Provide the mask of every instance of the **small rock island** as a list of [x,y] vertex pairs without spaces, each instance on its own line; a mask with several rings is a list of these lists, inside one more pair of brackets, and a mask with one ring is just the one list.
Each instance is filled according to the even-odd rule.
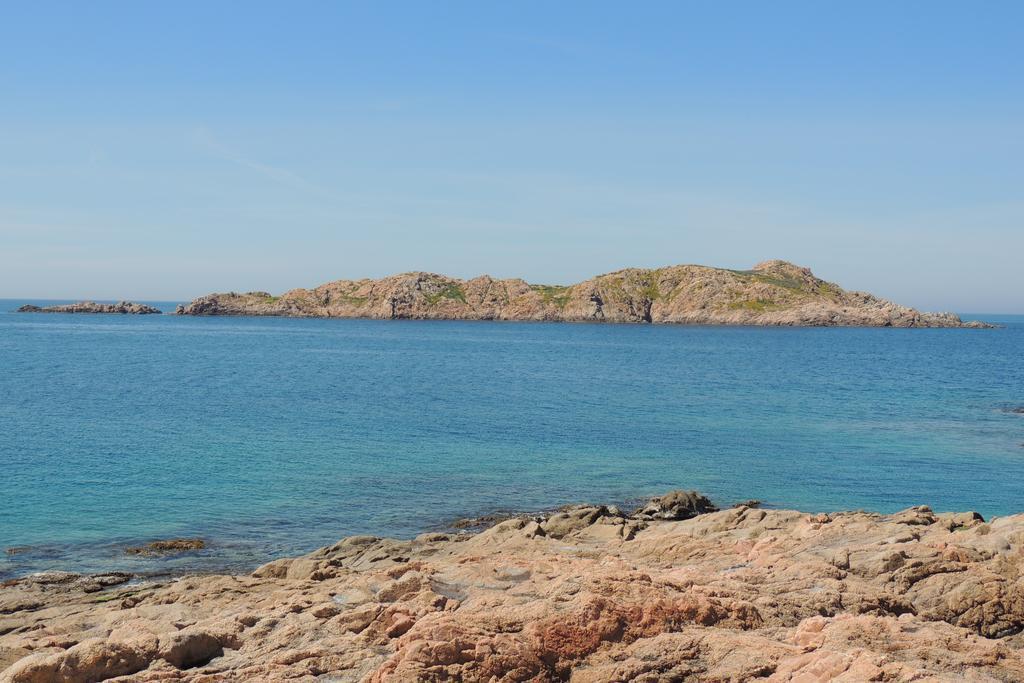
[[106,304],[89,301],[84,301],[71,304],[42,307],[30,304],[22,306],[16,310],[20,313],[75,313],[98,314],[129,314],[138,315],[159,314],[163,312],[154,307],[134,302],[124,301],[113,304]]
[[419,271],[377,279],[339,280],[308,289],[295,289],[278,296],[263,292],[209,294],[177,309],[176,314],[204,316],[260,316],[398,319],[477,320],[650,323],[710,325],[922,327],[992,327],[984,323],[963,321],[953,313],[925,313],[861,292],[849,291],[815,276],[810,270],[779,259],[760,263],[750,270],[734,270],[695,265],[680,265],[654,269],[624,269],[571,285],[533,285],[522,279],[495,279],[486,275],[467,280]]

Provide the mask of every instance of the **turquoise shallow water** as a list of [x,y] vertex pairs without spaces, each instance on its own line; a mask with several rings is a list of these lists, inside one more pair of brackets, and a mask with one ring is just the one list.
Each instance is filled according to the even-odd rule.
[[[987,516],[1024,511],[1024,418],[1007,410],[1024,404],[1024,319],[1012,318],[999,330],[781,329],[614,325],[46,315],[6,313],[25,301],[0,303],[0,547],[29,546],[26,551],[0,557],[0,577],[49,568],[95,571],[114,567],[140,571],[246,568],[276,556],[301,553],[355,532],[405,536],[494,509],[540,509],[572,501],[622,501],[681,487],[701,489],[722,505],[749,498],[810,511],[859,508],[890,512],[920,502],[944,510],[976,509]],[[168,561],[125,558],[124,544],[182,535],[208,538],[210,549]]]

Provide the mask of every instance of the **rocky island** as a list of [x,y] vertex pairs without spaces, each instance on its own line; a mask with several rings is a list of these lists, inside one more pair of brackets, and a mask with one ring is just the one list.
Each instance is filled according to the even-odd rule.
[[73,313],[96,314],[131,314],[142,315],[163,313],[159,309],[146,305],[127,301],[123,301],[113,304],[105,304],[87,301],[70,304],[41,307],[34,305],[25,305],[18,308],[16,312],[25,313]]
[[632,514],[604,505],[570,506],[548,514],[511,517],[477,533],[425,533],[410,541],[354,536],[300,558],[276,560],[245,576],[211,575],[130,582],[128,575],[83,576],[54,572],[6,582],[0,591],[0,682],[116,681],[572,681],[576,683],[687,681],[1024,681],[1024,514],[985,521],[978,513],[938,514],[923,505],[890,515],[859,512],[813,514],[740,505],[720,511],[696,492],[676,492],[655,499]]
[[816,277],[809,269],[778,260],[763,262],[747,272],[686,264],[656,269],[626,269],[567,286],[530,284],[521,279],[494,279],[486,275],[468,280],[421,272],[396,275],[377,280],[337,280],[312,289],[294,289],[277,297],[265,292],[209,294],[177,308],[177,314],[406,319],[499,320],[790,326],[987,327],[984,323],[964,322],[952,313],[924,313],[860,292],[852,292]]

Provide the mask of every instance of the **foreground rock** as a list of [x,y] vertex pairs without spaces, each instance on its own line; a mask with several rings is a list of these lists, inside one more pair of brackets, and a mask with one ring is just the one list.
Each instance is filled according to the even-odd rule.
[[[0,681],[243,681],[264,680],[397,681],[792,681],[1024,681],[1024,514],[986,522],[974,513],[936,514],[924,506],[887,516],[864,513],[810,514],[743,507],[700,513],[708,504],[696,493],[674,493],[640,509],[642,519],[605,506],[571,506],[545,516],[509,519],[477,534],[428,534],[406,541],[354,536],[300,558],[273,561],[248,576],[192,576],[164,583],[116,586],[88,594],[74,575],[27,578],[0,590]],[[686,516],[690,519],[659,520],[659,514]]]
[[146,305],[133,302],[123,301],[113,304],[105,304],[87,301],[71,304],[42,307],[31,305],[25,305],[18,308],[16,312],[47,313],[78,313],[101,314],[135,314],[139,315],[150,314],[162,314],[159,309]]
[[607,274],[570,286],[535,285],[520,279],[497,280],[485,275],[467,281],[423,272],[401,274],[377,280],[338,280],[310,290],[296,289],[275,297],[265,292],[210,294],[177,309],[179,315],[237,315],[352,318],[568,321],[748,325],[939,327],[990,327],[983,323],[965,323],[952,313],[928,314],[859,292],[850,292],[814,276],[810,270],[782,261],[767,261],[746,272],[690,265],[653,269],[629,269]]

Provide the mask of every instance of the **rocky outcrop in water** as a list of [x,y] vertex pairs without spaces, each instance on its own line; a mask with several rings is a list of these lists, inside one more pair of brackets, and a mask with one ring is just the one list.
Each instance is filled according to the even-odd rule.
[[[271,562],[248,576],[187,576],[178,580],[101,586],[85,577],[42,575],[7,583],[0,591],[0,681],[252,681],[256,680],[415,681],[644,681],[1024,681],[1024,514],[985,521],[976,513],[938,514],[922,506],[891,515],[860,513],[817,514],[738,507],[713,512],[698,494],[672,494],[656,500],[637,517],[606,506],[571,506],[547,515],[511,518],[477,534],[428,533],[409,541],[355,536],[302,557]],[[110,585],[122,581],[117,574],[102,580]]]
[[718,509],[708,498],[695,491],[673,491],[663,496],[654,498],[633,513],[634,518],[645,520],[678,520],[689,519],[698,515],[717,511]]
[[18,308],[16,312],[27,313],[75,313],[98,314],[134,314],[138,315],[163,313],[159,309],[146,305],[133,302],[123,301],[113,304],[105,304],[87,301],[70,304],[42,307],[31,305],[25,305]]
[[182,553],[206,548],[206,542],[200,538],[177,538],[175,539],[158,540],[143,545],[126,547],[125,553],[131,555],[153,556]]
[[690,265],[652,269],[626,269],[568,286],[530,284],[520,279],[497,280],[485,275],[467,281],[423,272],[401,274],[377,280],[339,280],[311,289],[295,289],[276,297],[264,292],[210,294],[177,309],[179,315],[235,315],[404,319],[502,320],[749,325],[940,327],[986,327],[984,323],[965,323],[951,313],[924,313],[860,292],[850,292],[814,276],[810,270],[782,261],[767,261],[746,272]]

